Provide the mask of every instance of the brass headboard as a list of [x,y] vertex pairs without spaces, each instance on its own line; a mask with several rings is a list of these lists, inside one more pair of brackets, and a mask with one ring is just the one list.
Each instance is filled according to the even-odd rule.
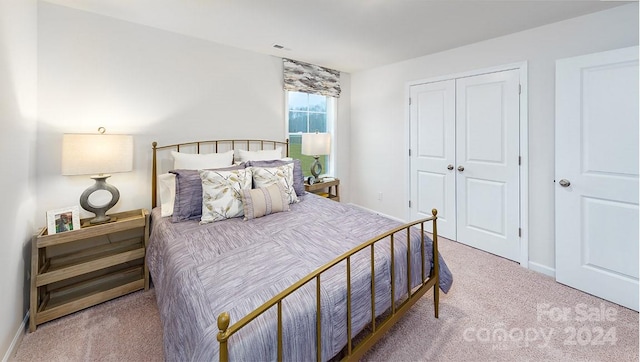
[[256,140],[245,139],[241,140],[212,140],[181,143],[163,146],[158,146],[156,141],[152,142],[153,155],[152,160],[152,182],[151,187],[152,199],[152,208],[157,207],[157,186],[158,164],[158,151],[172,150],[180,152],[186,151],[194,154],[220,152],[239,149],[252,151],[259,150],[283,148],[284,157],[289,157],[289,140],[282,141],[266,140]]

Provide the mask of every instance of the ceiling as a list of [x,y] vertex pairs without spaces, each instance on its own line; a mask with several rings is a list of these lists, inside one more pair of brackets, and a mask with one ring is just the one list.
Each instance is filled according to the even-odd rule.
[[[490,1],[484,0],[261,0],[45,0],[48,2],[170,31],[256,52],[308,62],[347,72],[354,72],[442,51],[629,3],[624,1],[535,0],[531,1],[515,0]],[[282,45],[285,49],[275,49],[274,44]]]

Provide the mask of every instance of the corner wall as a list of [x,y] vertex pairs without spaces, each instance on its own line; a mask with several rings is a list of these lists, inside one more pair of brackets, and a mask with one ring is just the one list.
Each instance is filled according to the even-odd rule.
[[[443,52],[352,74],[351,79],[352,92],[351,137],[351,202],[402,219],[406,219],[409,172],[405,166],[408,144],[406,137],[406,122],[407,102],[405,88],[407,82],[519,62],[528,61],[529,153],[529,263],[539,270],[552,273],[555,267],[554,208],[554,185],[555,61],[562,58],[619,48],[638,45],[638,3],[633,3],[604,11],[485,41]],[[377,201],[378,192],[383,192],[383,200]]]
[[22,321],[28,309],[29,296],[28,271],[30,264],[30,240],[35,231],[34,218],[36,205],[35,182],[35,153],[37,102],[37,4],[35,0],[9,0],[0,2],[0,96],[0,167],[3,171],[0,180],[0,189],[2,232],[0,239],[0,288],[2,292],[0,299],[0,357],[7,360],[22,336]]

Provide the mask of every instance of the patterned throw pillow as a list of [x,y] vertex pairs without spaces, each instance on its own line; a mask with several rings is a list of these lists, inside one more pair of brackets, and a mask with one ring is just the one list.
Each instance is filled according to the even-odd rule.
[[251,169],[241,169],[230,171],[217,171],[201,170],[199,171],[202,182],[203,195],[201,224],[242,216],[244,215],[241,190],[246,189],[251,189],[252,181]]
[[289,204],[288,196],[280,183],[275,183],[267,187],[241,190],[244,212],[244,220],[248,220],[268,215],[274,213],[285,211],[289,211]]
[[294,166],[292,162],[278,167],[249,167],[253,176],[253,182],[254,188],[266,187],[279,182],[283,187],[288,197],[289,204],[299,202],[293,184],[293,170]]
[[246,167],[275,167],[284,165],[292,162],[294,166],[293,171],[293,186],[296,192],[297,196],[301,196],[305,194],[304,179],[303,173],[301,167],[301,161],[298,159],[287,160],[283,159],[277,160],[250,161],[246,162]]
[[[203,195],[202,184],[202,180],[198,170],[171,170],[170,173],[175,174],[175,197],[171,222],[179,222],[191,220],[201,219],[203,206],[202,195]],[[226,171],[244,169],[244,164],[235,166],[210,170],[208,171]]]

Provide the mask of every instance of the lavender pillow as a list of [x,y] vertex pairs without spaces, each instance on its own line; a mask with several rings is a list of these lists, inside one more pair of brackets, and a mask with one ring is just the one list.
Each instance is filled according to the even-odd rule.
[[[175,191],[175,197],[173,213],[171,221],[176,222],[198,219],[202,217],[202,181],[198,170],[190,170],[181,169],[168,171],[176,175],[175,182],[176,186]],[[216,169],[222,171],[236,170],[245,168],[244,164]]]
[[295,164],[294,165],[293,172],[293,186],[297,196],[301,196],[305,193],[304,182],[304,177],[301,168],[301,161],[298,159],[294,159],[290,161],[278,160],[254,161],[246,161],[246,167],[276,167],[291,163]]

